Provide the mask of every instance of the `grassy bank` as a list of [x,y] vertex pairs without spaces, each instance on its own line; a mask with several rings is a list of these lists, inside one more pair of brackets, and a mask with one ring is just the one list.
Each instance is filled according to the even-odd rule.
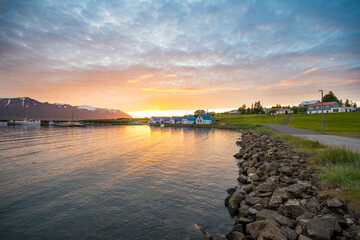
[[[340,113],[324,113],[324,133],[343,134],[360,134],[360,111],[356,112]],[[311,130],[317,132],[321,132],[321,114],[294,114],[291,118],[288,126],[293,127]]]
[[360,209],[360,155],[349,150],[345,149],[325,146],[317,141],[314,141],[300,138],[270,130],[273,139],[281,140],[290,145],[293,146],[295,151],[311,153],[308,159],[309,164],[311,164],[316,171],[317,176],[323,185],[324,184],[334,186],[334,185],[342,190],[335,192],[339,197],[352,200]]
[[[276,122],[276,116],[274,115],[258,114],[245,114],[241,115],[233,114],[216,114],[212,117],[217,120],[216,124],[255,124],[257,123],[262,124],[264,123],[269,124],[275,124]],[[281,124],[283,121],[287,116],[288,115],[278,115],[277,118],[277,124]]]

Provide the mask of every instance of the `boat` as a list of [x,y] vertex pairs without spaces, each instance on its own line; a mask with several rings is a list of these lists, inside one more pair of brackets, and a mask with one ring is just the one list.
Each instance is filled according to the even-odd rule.
[[79,122],[69,121],[70,122],[65,122],[57,123],[53,124],[56,126],[65,127],[85,127],[85,124]]
[[77,121],[74,121],[74,110],[72,113],[72,120],[67,122],[54,123],[55,126],[64,127],[85,127],[85,124],[82,123]]
[[41,123],[42,122],[38,119],[33,119],[25,118],[21,120],[15,120],[15,125],[40,125]]

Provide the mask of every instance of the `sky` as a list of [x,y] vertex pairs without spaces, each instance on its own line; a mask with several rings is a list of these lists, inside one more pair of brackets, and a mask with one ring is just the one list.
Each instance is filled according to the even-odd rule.
[[172,1],[150,0],[107,1],[85,0],[80,1],[54,0],[33,1],[0,0],[0,97],[30,97],[40,101],[63,103],[117,109],[137,115],[141,112],[158,110],[223,109],[239,108],[243,103],[247,105],[260,100],[263,106],[281,105],[297,105],[302,101],[320,99],[319,89],[323,89],[325,93],[331,90],[340,98],[360,103],[360,1],[316,1],[274,0],[270,1],[234,0],[221,1],[177,0]]

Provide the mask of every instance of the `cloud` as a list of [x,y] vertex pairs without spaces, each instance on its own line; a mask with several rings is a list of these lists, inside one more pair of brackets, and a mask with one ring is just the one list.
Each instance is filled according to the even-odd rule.
[[144,76],[140,76],[139,78],[132,79],[126,82],[129,83],[136,83],[142,80],[149,79],[147,78],[151,77],[151,75],[142,75]]
[[[242,1],[140,1],[32,1],[28,3],[16,0],[1,2],[0,15],[1,26],[0,57],[0,96],[11,94],[24,97],[29,92],[45,95],[58,89],[58,96],[70,95],[75,99],[85,99],[89,94],[80,95],[76,88],[91,91],[103,92],[114,91],[113,97],[127,103],[129,98],[138,103],[149,101],[164,92],[175,94],[191,93],[206,98],[205,102],[217,104],[240,101],[251,101],[245,95],[231,94],[231,89],[253,89],[252,95],[260,97],[275,87],[297,88],[299,92],[303,90],[302,86],[313,84],[340,84],[350,94],[359,87],[360,47],[358,43],[360,28],[360,6],[356,0],[340,3],[334,0],[309,2],[297,1],[264,2],[248,0]],[[215,90],[218,95],[215,100],[211,95]],[[53,102],[63,102],[60,98]]]
[[219,91],[237,91],[247,89],[245,88],[234,88],[230,89],[222,88],[170,88],[172,89],[166,88],[142,88],[140,89],[144,91],[159,92],[178,93],[189,93],[200,92]]

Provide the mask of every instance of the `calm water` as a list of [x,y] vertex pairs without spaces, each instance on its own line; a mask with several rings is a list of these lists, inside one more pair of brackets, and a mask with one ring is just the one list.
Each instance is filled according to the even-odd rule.
[[117,126],[81,128],[50,128],[22,127],[0,127],[0,239],[202,239],[200,231],[193,226],[196,222],[218,238],[223,233],[229,231],[233,222],[223,204],[227,188],[237,185],[237,170],[236,161],[232,156],[238,149],[234,143],[238,133],[224,130],[167,128],[163,129],[146,126]]

